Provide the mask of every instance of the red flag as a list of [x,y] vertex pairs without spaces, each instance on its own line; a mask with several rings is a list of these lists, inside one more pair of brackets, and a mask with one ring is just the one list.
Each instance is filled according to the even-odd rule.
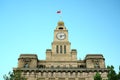
[[58,12],[57,10],[57,14],[60,14],[61,13],[60,9]]

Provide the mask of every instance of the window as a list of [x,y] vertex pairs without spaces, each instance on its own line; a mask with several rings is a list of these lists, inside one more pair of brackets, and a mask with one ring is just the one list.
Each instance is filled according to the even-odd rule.
[[100,68],[99,63],[97,62],[95,62],[94,65],[95,68]]
[[59,29],[63,29],[63,27],[59,27]]
[[43,72],[41,72],[41,76],[43,76]]
[[56,53],[60,53],[58,51],[58,44],[56,47]]
[[74,73],[70,72],[70,76],[72,76],[72,74]]
[[87,66],[83,65],[78,65],[78,68],[85,68]]
[[62,53],[62,45],[60,45],[60,53]]
[[51,72],[51,76],[53,77],[53,72]]
[[64,45],[64,54],[66,54],[66,45]]
[[54,68],[53,64],[51,67],[52,68]]
[[28,68],[29,66],[27,62],[24,66],[24,68]]
[[39,65],[36,67],[41,68],[45,68],[47,66],[43,65]]
[[95,61],[94,59],[94,68],[100,68],[99,61],[97,58]]
[[58,68],[60,68],[59,64],[57,67]]
[[84,68],[84,65],[80,65],[80,68]]

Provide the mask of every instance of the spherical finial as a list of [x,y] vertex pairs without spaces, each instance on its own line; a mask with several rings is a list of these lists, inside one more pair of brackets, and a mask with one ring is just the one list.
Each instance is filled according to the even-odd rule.
[[63,21],[59,21],[58,24],[58,26],[64,26],[64,22]]

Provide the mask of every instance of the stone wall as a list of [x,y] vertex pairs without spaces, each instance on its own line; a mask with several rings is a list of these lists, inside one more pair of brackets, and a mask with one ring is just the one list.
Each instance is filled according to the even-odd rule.
[[[29,80],[95,80],[93,79],[95,74],[97,73],[95,72],[63,72],[65,71],[61,72],[36,72],[33,71],[29,72],[23,72],[22,75],[23,76],[27,78]],[[107,72],[100,72],[101,75],[103,79],[107,79]]]

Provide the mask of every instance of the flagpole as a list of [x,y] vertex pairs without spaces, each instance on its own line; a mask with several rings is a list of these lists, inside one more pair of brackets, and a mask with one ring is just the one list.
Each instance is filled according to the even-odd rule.
[[62,21],[62,16],[60,14],[60,21]]
[[58,9],[57,14],[59,14],[60,19],[59,20],[59,21],[63,21],[62,20],[61,10],[59,10]]

